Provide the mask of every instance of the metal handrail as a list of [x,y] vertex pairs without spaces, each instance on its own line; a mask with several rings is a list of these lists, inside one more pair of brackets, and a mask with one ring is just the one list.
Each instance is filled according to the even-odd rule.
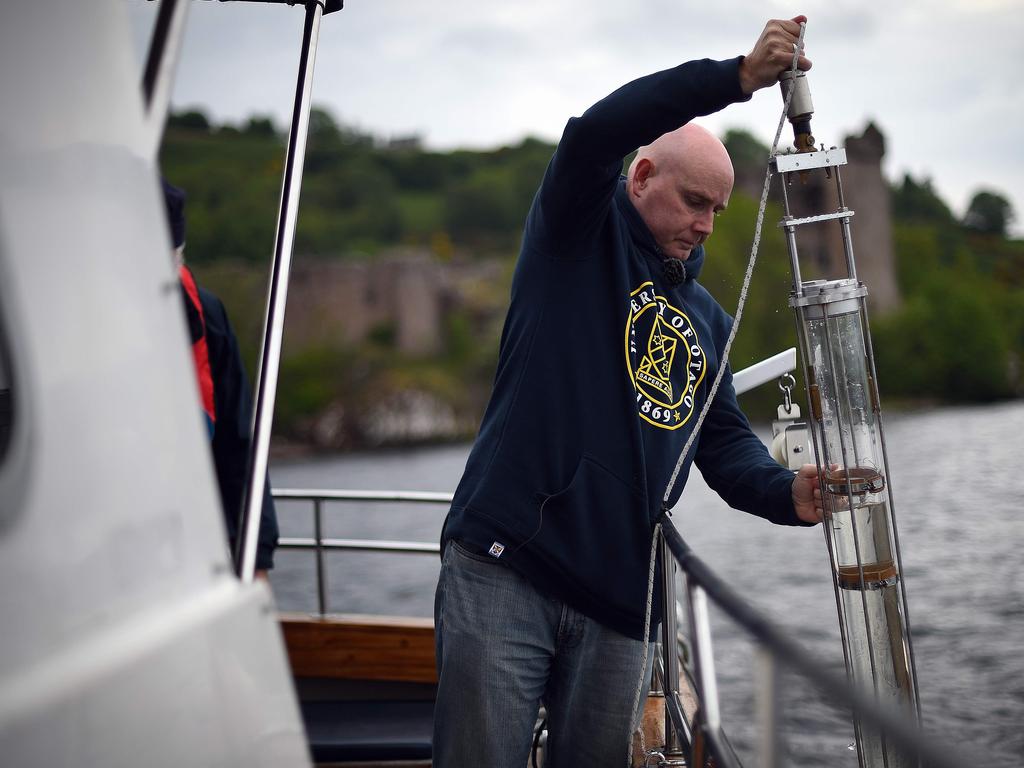
[[314,489],[274,489],[273,493],[274,499],[289,500],[311,500],[318,499],[326,501],[366,501],[428,503],[428,504],[441,503],[450,504],[453,499],[453,493],[437,492],[357,490],[340,489],[336,490]]
[[[933,735],[925,738],[915,719],[850,685],[846,677],[835,673],[756,610],[722,581],[687,545],[669,519],[662,519],[662,537],[674,560],[685,575],[698,694],[703,708],[699,727],[716,761],[725,766],[740,765],[716,717],[711,717],[711,710],[717,711],[717,694],[713,686],[714,675],[710,644],[710,624],[706,611],[706,599],[710,599],[755,641],[762,654],[764,690],[760,691],[760,715],[764,723],[776,725],[765,740],[762,765],[773,767],[779,765],[782,746],[779,741],[776,705],[779,692],[779,664],[796,672],[828,695],[831,704],[849,707],[863,723],[876,729],[922,766],[950,768],[972,763],[947,744],[939,744]],[[663,592],[663,613],[675,607],[674,587]],[[665,726],[674,727],[671,720]]]
[[796,347],[791,347],[787,349],[761,361],[753,364],[733,374],[733,387],[735,394],[739,395],[751,390],[763,384],[774,380],[796,369]]
[[440,543],[406,541],[327,538],[323,536],[323,506],[325,502],[369,502],[378,503],[397,502],[411,504],[449,505],[453,498],[453,493],[433,492],[401,491],[299,489],[272,489],[272,495],[275,501],[307,501],[313,503],[314,521],[314,537],[281,537],[278,542],[278,549],[314,551],[316,555],[316,570],[319,614],[323,616],[328,613],[326,569],[324,565],[324,552],[335,550],[373,552],[428,554],[440,554]]
[[440,545],[435,543],[387,540],[367,540],[357,539],[282,537],[278,543],[279,548],[302,550],[318,549],[329,550],[362,551],[401,553],[417,553],[440,554]]
[[[823,691],[833,705],[849,707],[865,724],[877,729],[923,766],[955,768],[970,762],[955,754],[950,746],[924,739],[916,721],[892,707],[852,687],[847,679],[824,665],[731,589],[691,550],[667,517],[661,522],[660,556],[673,565],[662,583],[662,617],[675,617],[676,591],[673,572],[677,567],[684,575],[694,673],[700,704],[699,721],[691,728],[684,715],[678,688],[676,646],[670,634],[663,634],[662,655],[655,666],[665,695],[667,747],[665,756],[684,755],[691,762],[698,735],[719,766],[737,768],[741,765],[724,732],[720,719],[707,604],[708,599],[752,638],[758,647],[762,684],[757,696],[762,735],[760,750],[764,767],[780,766],[783,749],[779,730],[780,666],[789,667]],[[323,504],[348,502],[432,504],[451,504],[451,493],[355,490],[273,489],[276,501],[305,501],[313,503],[315,536],[281,538],[280,549],[313,550],[317,557],[318,606],[321,616],[328,612],[324,552],[334,550],[439,554],[437,542],[422,542],[325,538],[323,534]]]

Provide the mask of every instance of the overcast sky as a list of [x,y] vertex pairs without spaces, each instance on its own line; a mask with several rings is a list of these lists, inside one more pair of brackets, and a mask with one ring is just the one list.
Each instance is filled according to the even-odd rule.
[[[818,141],[836,145],[874,120],[888,139],[884,169],[889,178],[929,178],[957,215],[962,214],[972,194],[983,186],[1009,197],[1018,215],[1015,232],[1024,233],[1024,0],[918,0],[912,3],[853,0],[806,0],[800,3],[742,0],[697,3],[680,0],[450,0],[440,3],[405,0],[346,0],[346,8],[322,20],[313,98],[341,121],[385,137],[419,134],[430,148],[493,147],[532,135],[556,141],[566,120],[629,79],[697,57],[726,58],[748,52],[769,17],[788,18],[802,12],[809,17],[805,46],[814,65],[809,77],[815,108],[813,128]],[[290,114],[303,18],[302,8],[246,3],[193,2],[173,99],[175,107],[200,106],[215,121],[239,121],[254,113],[270,114],[283,129]],[[720,135],[729,127],[742,127],[770,144],[781,109],[780,93],[772,88],[701,122]],[[144,41],[154,17],[155,4],[127,0],[137,40]]]

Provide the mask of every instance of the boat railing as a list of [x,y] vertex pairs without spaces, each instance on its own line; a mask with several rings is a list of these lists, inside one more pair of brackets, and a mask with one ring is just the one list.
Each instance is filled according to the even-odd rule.
[[278,547],[283,550],[311,551],[315,554],[318,610],[321,617],[329,613],[327,575],[324,558],[327,551],[353,551],[399,553],[439,554],[439,542],[428,542],[337,538],[324,536],[324,509],[326,504],[347,503],[398,503],[418,505],[450,505],[454,494],[437,492],[377,491],[373,490],[273,489],[274,501],[307,502],[312,503],[313,515],[313,537],[280,537]]
[[[398,502],[414,504],[451,504],[451,493],[361,490],[273,489],[273,497],[280,501],[304,501],[313,503],[314,537],[285,537],[278,540],[281,549],[312,551],[316,554],[318,598],[318,608],[321,615],[328,613],[326,579],[326,572],[323,561],[325,552],[334,550],[418,553],[439,553],[439,544],[419,542],[344,539],[323,537],[323,510],[325,504],[333,502]],[[733,390],[739,394],[794,370],[796,366],[796,349],[791,347],[735,373],[733,377]]]
[[[832,670],[735,592],[695,555],[668,518],[661,521],[662,552],[669,554],[683,576],[685,602],[688,618],[694,677],[700,709],[697,724],[691,729],[686,723],[675,677],[661,672],[665,694],[667,750],[685,756],[686,762],[673,764],[668,753],[666,764],[702,765],[707,754],[721,767],[740,768],[740,763],[723,730],[716,682],[708,605],[708,599],[753,641],[757,654],[757,708],[759,765],[770,768],[783,765],[784,748],[781,723],[782,670],[786,668],[811,684],[823,694],[830,707],[849,710],[864,728],[875,730],[907,759],[899,765],[950,768],[968,763],[947,744],[942,744],[932,735],[925,736],[916,719],[850,684],[846,676]],[[675,579],[670,573],[664,580],[663,613],[670,632],[675,622],[675,611],[667,608],[676,604]],[[675,654],[663,652],[659,667],[664,671]]]
[[[915,720],[851,686],[846,677],[838,674],[819,661],[730,588],[694,554],[667,517],[661,523],[659,546],[661,562],[675,564],[662,570],[662,646],[655,665],[656,679],[664,693],[666,742],[660,765],[703,765],[708,755],[725,768],[739,768],[740,763],[722,727],[711,641],[709,600],[750,637],[758,652],[758,708],[761,766],[773,768],[782,764],[783,747],[780,708],[783,667],[799,675],[827,695],[830,706],[850,709],[862,727],[875,728],[913,760],[913,764],[947,768],[966,763],[945,746],[924,738]],[[349,503],[392,503],[450,505],[451,493],[398,491],[274,489],[273,496],[279,501],[312,503],[313,537],[281,537],[279,548],[315,552],[319,615],[329,613],[324,555],[330,551],[348,551],[439,554],[438,542],[348,539],[323,536],[325,507]],[[733,387],[739,394],[792,371],[796,364],[795,349],[790,348],[734,374]],[[687,615],[692,662],[690,671],[679,668],[676,571],[682,576],[684,609]],[[699,707],[695,717],[685,715],[679,686],[680,674],[692,675]]]
[[[757,712],[760,766],[771,768],[783,765],[784,748],[781,723],[782,668],[792,671],[823,693],[831,707],[849,709],[864,727],[876,729],[912,760],[906,764],[950,768],[963,764],[946,745],[939,745],[932,735],[926,739],[914,719],[850,685],[847,679],[813,657],[807,650],[735,592],[694,554],[668,518],[662,521],[660,548],[662,560],[675,563],[662,582],[662,647],[656,663],[657,679],[664,694],[666,745],[662,765],[701,765],[708,755],[723,768],[740,768],[741,764],[724,732],[719,705],[708,606],[709,600],[752,640],[757,652]],[[439,555],[438,542],[336,538],[323,535],[325,509],[346,503],[379,504],[448,505],[452,499],[451,493],[360,490],[278,489],[273,489],[274,500],[311,503],[313,512],[313,536],[280,538],[281,550],[311,551],[315,554],[319,615],[324,616],[330,611],[324,557],[330,550]],[[695,723],[685,715],[678,682],[680,673],[676,639],[678,635],[676,617],[677,595],[675,569],[682,577],[683,588],[680,595],[688,620],[692,674],[699,704]]]

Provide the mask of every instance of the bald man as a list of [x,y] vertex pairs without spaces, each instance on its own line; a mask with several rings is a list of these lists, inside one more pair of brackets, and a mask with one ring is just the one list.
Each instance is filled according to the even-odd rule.
[[[568,122],[526,221],[491,399],[442,533],[442,566],[435,604],[439,689],[435,707],[434,768],[482,765],[521,768],[526,764],[539,704],[544,703],[548,720],[546,766],[623,766],[628,760],[635,690],[648,679],[642,661],[651,541],[665,489],[717,372],[732,320],[698,282],[715,216],[727,206],[733,185],[733,167],[721,142],[690,120],[710,114],[777,82],[779,72],[789,66],[802,19],[769,22],[748,56],[725,61],[698,60],[630,82]],[[813,472],[792,473],[773,461],[739,409],[728,370],[680,476],[695,462],[709,485],[734,507],[782,525],[809,525],[822,519]],[[641,146],[625,180],[620,175],[624,156]],[[684,483],[677,483],[671,503],[675,505]]]

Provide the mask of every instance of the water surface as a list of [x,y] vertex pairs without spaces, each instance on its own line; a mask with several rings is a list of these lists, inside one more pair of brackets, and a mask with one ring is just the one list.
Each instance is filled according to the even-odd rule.
[[[992,406],[949,408],[886,417],[886,433],[925,727],[973,758],[971,765],[1013,768],[1024,764],[1024,668],[1020,653],[1024,630],[1024,509],[1024,475],[1020,470],[1024,441],[1024,402]],[[778,527],[726,507],[694,471],[674,515],[674,523],[696,552],[726,581],[824,661],[842,669],[835,602],[822,530]],[[276,463],[270,470],[274,486],[452,491],[469,453],[466,445]],[[331,611],[430,616],[439,562],[435,556],[338,553],[327,556]],[[786,737],[793,764],[803,766],[857,766],[848,719],[787,674],[784,698]],[[755,666],[751,646],[725,616],[712,611],[715,651],[724,723],[746,765],[754,765]],[[326,536],[437,541],[445,508],[329,505]],[[313,557],[302,553],[280,553],[272,581],[280,609],[316,610]],[[312,521],[308,506],[279,505],[282,535],[312,535]]]

